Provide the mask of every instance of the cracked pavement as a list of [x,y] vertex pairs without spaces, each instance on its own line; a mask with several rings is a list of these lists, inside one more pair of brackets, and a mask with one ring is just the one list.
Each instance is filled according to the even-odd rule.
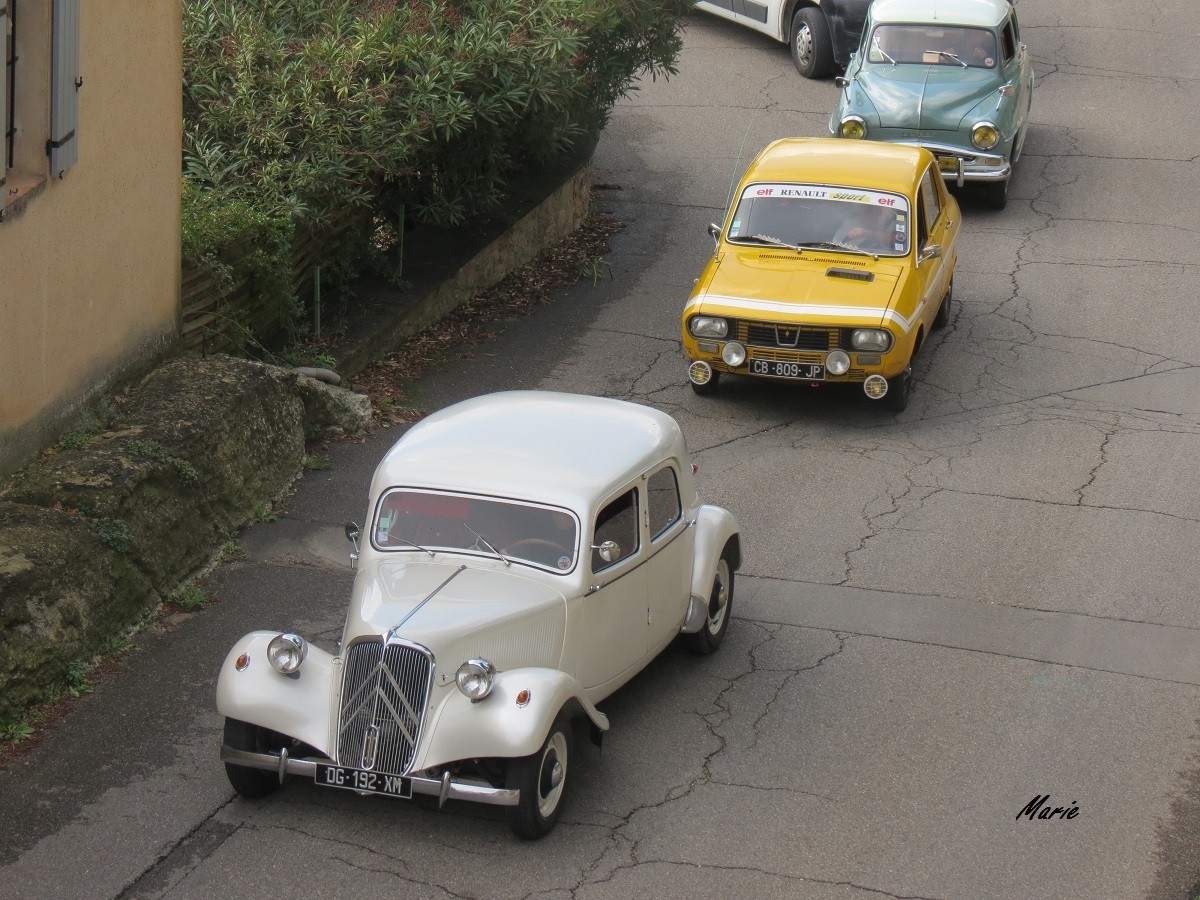
[[[712,245],[703,227],[722,215],[732,180],[767,141],[791,134],[822,135],[837,88],[799,79],[783,46],[712,17],[692,17],[678,76],[645,84],[618,107],[596,153],[596,181],[615,186],[596,201],[624,222],[604,277],[583,283],[417,385],[428,410],[486,391],[535,386],[633,399],[676,415],[700,464],[702,497],[733,509],[743,522],[745,559],[737,578],[733,624],[721,652],[701,660],[671,649],[602,706],[614,724],[601,749],[579,747],[565,817],[551,837],[531,845],[512,839],[498,810],[453,803],[440,812],[295,782],[265,801],[234,800],[217,759],[221,723],[212,703],[216,669],[235,637],[252,628],[290,628],[327,645],[337,638],[350,581],[340,523],[362,517],[370,471],[398,431],[334,448],[331,470],[308,473],[278,519],[243,534],[246,556],[218,572],[218,603],[199,613],[177,615],[141,638],[120,672],[85,699],[29,759],[0,777],[0,897],[360,896],[483,898],[823,898],[1192,897],[1200,880],[1200,614],[1196,527],[1200,511],[1200,354],[1184,313],[1197,276],[1198,159],[1188,130],[1200,92],[1193,9],[1177,0],[1140,7],[1136,28],[1121,26],[1115,3],[1023,1],[1017,9],[1038,77],[1031,130],[1006,211],[993,213],[965,192],[953,321],[922,350],[911,407],[896,416],[853,393],[729,379],[714,398],[686,389],[677,317]],[[1014,821],[1035,794],[1082,810],[1073,821]]]

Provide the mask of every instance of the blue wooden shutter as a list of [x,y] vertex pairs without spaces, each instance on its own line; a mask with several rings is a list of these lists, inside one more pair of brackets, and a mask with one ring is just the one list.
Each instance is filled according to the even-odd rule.
[[[9,139],[8,135],[9,121],[8,101],[9,97],[8,79],[11,73],[8,63],[8,53],[10,44],[9,29],[9,13],[7,0],[0,0],[0,139],[3,143],[0,147],[0,185],[5,184],[6,170],[9,164],[8,155]],[[0,209],[4,204],[0,203]]]
[[60,176],[76,162],[78,155],[78,90],[82,84],[79,61],[80,0],[54,0],[53,7],[52,63],[51,72],[51,135],[47,147],[50,158],[52,178]]

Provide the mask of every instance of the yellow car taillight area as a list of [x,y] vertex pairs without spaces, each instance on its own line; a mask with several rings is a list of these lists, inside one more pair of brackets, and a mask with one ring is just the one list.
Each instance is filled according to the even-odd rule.
[[971,139],[974,146],[981,150],[986,151],[992,150],[999,143],[999,134],[995,126],[987,122],[981,122],[974,126],[971,133]]
[[852,139],[862,139],[866,137],[867,129],[864,120],[858,116],[848,116],[842,120],[839,129],[840,137]]

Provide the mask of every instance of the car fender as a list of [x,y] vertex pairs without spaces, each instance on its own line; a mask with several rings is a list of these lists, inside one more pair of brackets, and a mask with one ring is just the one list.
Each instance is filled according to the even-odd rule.
[[[577,680],[566,673],[555,669],[526,667],[496,674],[491,693],[481,701],[473,701],[457,690],[450,691],[427,723],[426,737],[413,765],[414,770],[427,769],[453,761],[477,758],[518,758],[531,755],[540,749],[555,719],[565,707],[571,715],[584,715],[597,730],[606,731],[609,727],[608,718],[589,701]],[[529,692],[525,704],[517,703],[522,690]]]
[[707,618],[707,606],[718,564],[726,545],[732,541],[732,567],[736,570],[741,566],[740,529],[738,521],[729,511],[714,505],[701,505],[696,518],[696,532],[691,581],[691,594],[701,600]]
[[[266,652],[269,642],[281,633],[277,631],[255,631],[244,636],[235,643],[222,664],[217,683],[217,709],[222,715],[270,729],[298,740],[331,757],[331,697],[337,671],[332,654],[310,644],[304,661],[297,673],[289,676],[276,671],[268,661]],[[245,652],[250,663],[242,670],[237,670],[236,661]]]

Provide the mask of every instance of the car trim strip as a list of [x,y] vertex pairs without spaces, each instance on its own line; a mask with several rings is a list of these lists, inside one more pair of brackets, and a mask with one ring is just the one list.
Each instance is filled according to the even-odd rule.
[[759,300],[711,294],[705,294],[693,298],[685,307],[685,311],[709,302],[738,309],[820,316],[868,317],[873,315],[896,322],[906,334],[920,318],[925,302],[920,303],[911,318],[906,318],[897,312],[888,308],[793,303],[778,301]]

